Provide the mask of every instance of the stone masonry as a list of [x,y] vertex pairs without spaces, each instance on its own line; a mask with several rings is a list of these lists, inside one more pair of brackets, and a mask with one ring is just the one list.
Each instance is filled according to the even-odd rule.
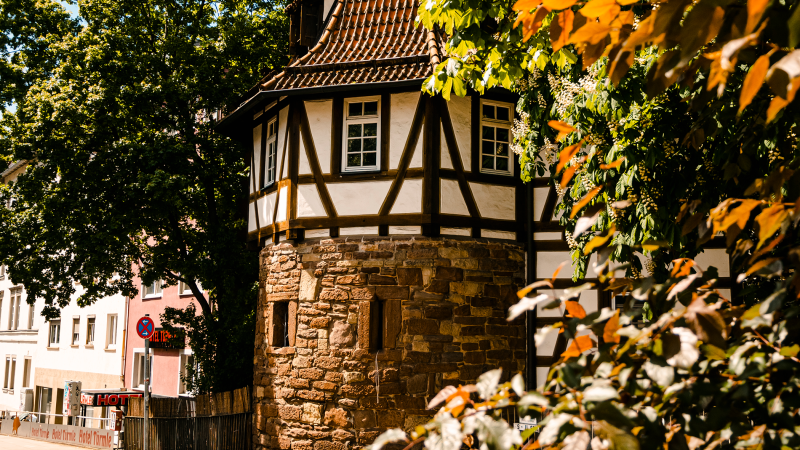
[[[523,282],[524,254],[520,245],[477,239],[406,237],[344,237],[293,244],[283,243],[264,249],[260,256],[260,287],[255,355],[253,448],[292,450],[356,450],[372,442],[384,429],[398,427],[407,430],[427,421],[434,412],[426,410],[427,401],[445,386],[471,383],[484,371],[502,366],[505,377],[524,370],[525,352],[524,321],[506,322],[507,308],[516,301],[516,292]],[[273,312],[278,302],[286,302],[279,311],[288,311],[288,347],[271,346],[279,339]],[[377,302],[382,302],[383,317],[378,316]],[[382,332],[382,342],[376,340],[377,333]]]

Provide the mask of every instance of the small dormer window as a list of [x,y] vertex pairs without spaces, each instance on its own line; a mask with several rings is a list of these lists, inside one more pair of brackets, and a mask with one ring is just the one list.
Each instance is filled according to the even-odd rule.
[[380,138],[380,97],[371,97],[345,100],[345,109],[343,166],[345,172],[370,171],[378,170],[380,163],[380,154],[378,150],[378,145]]
[[274,118],[267,123],[266,145],[262,156],[262,160],[264,165],[264,172],[262,176],[262,189],[270,186],[275,182],[276,176],[277,142],[277,118]]
[[505,103],[482,101],[481,106],[482,119],[481,124],[481,150],[480,161],[482,173],[505,175],[513,175],[513,158],[509,151],[510,145],[512,121],[512,105]]

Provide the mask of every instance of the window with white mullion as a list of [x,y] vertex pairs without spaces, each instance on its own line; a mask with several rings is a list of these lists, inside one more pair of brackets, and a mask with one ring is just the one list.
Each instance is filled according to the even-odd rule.
[[511,128],[511,105],[507,104],[483,102],[482,106],[480,164],[481,172],[493,174],[508,175],[513,175],[513,156],[510,152]]
[[345,101],[345,115],[343,151],[343,171],[361,171],[378,170],[380,163],[379,145],[380,135],[380,102],[379,97],[372,98],[350,99]]
[[268,122],[267,126],[266,143],[262,159],[264,166],[264,172],[262,178],[262,189],[270,186],[276,181],[277,155],[277,117]]

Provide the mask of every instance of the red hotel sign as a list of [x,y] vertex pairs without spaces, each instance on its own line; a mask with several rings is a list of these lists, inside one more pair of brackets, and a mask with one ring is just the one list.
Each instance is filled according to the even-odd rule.
[[155,331],[149,339],[150,341],[150,348],[178,349],[182,349],[185,348],[185,345],[174,345],[174,342],[170,341],[173,340],[172,334],[162,328],[156,328]]
[[142,393],[129,392],[103,393],[81,392],[81,404],[89,406],[125,406],[127,403],[127,399],[131,397],[142,397]]

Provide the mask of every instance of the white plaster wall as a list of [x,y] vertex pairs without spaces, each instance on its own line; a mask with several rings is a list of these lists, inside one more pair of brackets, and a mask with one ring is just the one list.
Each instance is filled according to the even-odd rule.
[[421,234],[421,226],[389,226],[389,235],[402,234],[407,234],[416,235]]
[[[18,329],[14,331],[9,330],[9,321],[11,306],[10,297],[11,291],[9,290],[16,286],[5,276],[0,282],[0,292],[2,292],[2,303],[0,307],[0,384],[4,381],[7,355],[16,357],[16,368],[14,376],[14,391],[0,391],[0,410],[17,410],[20,405],[20,395],[23,387],[33,388],[35,368],[39,360],[38,332],[45,320],[39,315],[44,304],[43,300],[37,301],[33,312],[34,322],[32,329],[28,329],[30,313],[29,306],[26,302],[27,294],[23,291],[21,299],[19,325]],[[31,357],[31,373],[29,377],[29,386],[23,386],[24,366],[25,356]]]
[[[76,285],[76,291],[69,305],[61,310],[61,324],[60,343],[56,350],[48,349],[49,333],[49,326],[40,315],[37,319],[39,324],[38,337],[38,363],[34,362],[35,367],[52,369],[118,375],[122,374],[122,366],[124,331],[126,324],[125,298],[119,294],[101,299],[94,304],[83,308],[77,305],[77,298],[83,291],[82,287]],[[117,327],[117,342],[114,349],[105,349],[109,314],[116,314],[118,318]],[[86,328],[90,314],[95,316],[95,343],[93,348],[86,345]],[[72,346],[72,325],[74,317],[80,319],[80,342],[78,346]],[[84,384],[83,388],[103,388],[103,386],[88,386]],[[121,383],[117,386],[108,386],[108,388],[121,387]]]
[[[312,136],[317,154],[322,173],[330,173],[331,161],[331,153],[332,149],[331,142],[332,116],[332,100],[320,100],[318,101],[306,101],[305,104]],[[331,0],[326,0],[326,5],[333,1]]]
[[515,187],[501,186],[469,182],[470,186],[478,208],[482,217],[486,218],[510,220],[515,220]]
[[277,193],[273,192],[259,199],[258,208],[260,216],[260,223],[262,227],[273,223],[273,217]]
[[423,168],[423,141],[420,134],[420,138],[417,141],[416,146],[413,154],[409,164],[409,168]]
[[[588,290],[581,293],[578,301],[588,315],[598,310],[598,294],[596,290]],[[549,309],[543,309],[547,302],[538,304],[536,309],[538,317],[562,317],[564,312],[563,302],[559,308]],[[546,294],[552,297],[554,291],[549,289],[539,291],[536,295],[539,293]],[[559,298],[563,294],[564,290],[558,289],[555,292],[555,298]]]
[[251,167],[250,194],[255,193],[259,188],[259,180],[257,179],[261,162],[261,157],[262,125],[258,125],[253,130],[253,164]]
[[[544,339],[536,349],[537,356],[550,356],[553,354],[556,344],[559,332],[555,330],[547,334]],[[559,311],[557,309],[553,311]]]
[[511,240],[516,240],[516,233],[512,232],[496,230],[482,229],[481,232],[481,237],[485,238],[489,238]]
[[441,139],[440,137],[441,146],[440,167],[446,169],[454,169],[454,168],[449,152],[449,148],[446,142],[443,130],[442,128],[441,133]]
[[464,228],[444,227],[440,227],[440,234],[447,235],[467,236],[471,236],[471,228]]
[[255,202],[251,201],[248,206],[248,232],[256,231],[257,226],[256,219],[256,207]]
[[730,271],[728,255],[724,249],[707,249],[702,253],[698,254],[694,259],[703,271],[712,265],[717,268],[720,277],[729,277],[731,273]]
[[288,206],[287,202],[288,198],[288,186],[283,186],[285,187],[281,188],[278,196],[278,206],[276,215],[275,220],[277,224],[286,220],[287,220],[287,212]]
[[440,213],[469,216],[469,212],[457,181],[456,180],[442,179],[440,181]]
[[317,230],[306,230],[303,236],[307,239],[312,238],[316,238],[329,237],[330,233],[329,229],[321,229]]
[[[288,106],[279,111],[278,118],[277,150],[276,171],[280,170],[282,160],[284,151],[287,149],[286,142],[286,132],[288,120]],[[284,163],[282,174],[279,179],[283,178],[287,172],[288,168],[288,164]]]
[[406,179],[403,183],[390,213],[393,214],[416,213],[421,213],[422,209],[422,179]]
[[568,279],[572,277],[571,257],[569,251],[556,251],[552,252],[537,252],[536,259],[536,278],[551,278],[554,272],[563,261],[568,261],[559,273],[557,278],[562,279]]
[[550,187],[541,187],[539,188],[534,188],[533,197],[533,201],[534,221],[541,221],[543,209],[550,189]]
[[409,137],[410,130],[416,108],[419,101],[420,92],[409,92],[405,93],[391,94],[391,112],[389,164],[389,169],[397,169],[402,155],[403,150]]
[[378,213],[391,185],[392,181],[369,181],[365,182],[327,183],[327,186],[333,203],[339,216],[358,215],[373,215]]
[[316,185],[314,184],[302,184],[298,186],[297,213],[297,217],[323,217],[327,216]]
[[451,96],[451,100],[447,103],[454,129],[456,140],[462,160],[462,164],[466,172],[471,172],[471,98],[467,97]]
[[304,140],[301,132],[299,136],[300,140],[299,154],[298,165],[298,174],[303,175],[311,174],[313,173],[311,169]]
[[560,241],[564,239],[561,232],[534,232],[533,235],[534,240],[556,240]]
[[370,227],[352,227],[340,228],[340,236],[349,235],[378,235],[379,231],[377,226],[372,226]]

